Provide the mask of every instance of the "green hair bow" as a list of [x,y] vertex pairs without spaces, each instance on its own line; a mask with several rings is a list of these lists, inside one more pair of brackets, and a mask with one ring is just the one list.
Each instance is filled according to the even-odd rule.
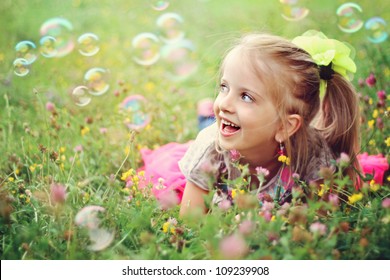
[[[318,66],[326,66],[332,63],[331,69],[349,80],[351,80],[348,74],[356,72],[356,65],[353,60],[350,56],[354,54],[354,49],[339,41],[334,39],[329,39],[321,32],[313,30],[309,30],[302,35],[297,37],[292,40],[292,43],[303,49],[309,53],[314,61]],[[322,87],[324,86],[324,82],[321,80]],[[322,93],[325,92],[321,90]]]

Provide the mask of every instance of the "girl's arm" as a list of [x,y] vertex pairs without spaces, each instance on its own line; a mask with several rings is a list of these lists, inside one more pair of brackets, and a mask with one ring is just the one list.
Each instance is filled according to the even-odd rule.
[[180,210],[180,216],[182,217],[188,214],[192,213],[197,209],[201,210],[202,213],[206,213],[207,210],[204,201],[204,195],[208,195],[208,191],[201,188],[189,181],[187,181],[184,191],[181,203]]

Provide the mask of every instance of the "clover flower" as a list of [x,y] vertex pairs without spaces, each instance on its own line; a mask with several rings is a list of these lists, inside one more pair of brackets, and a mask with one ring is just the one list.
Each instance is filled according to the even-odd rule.
[[248,251],[248,247],[245,241],[242,236],[235,234],[222,238],[222,240],[219,245],[219,249],[222,257],[225,259],[240,259],[244,257],[247,253]]
[[65,185],[53,183],[50,187],[50,193],[51,201],[55,204],[62,204],[65,202],[67,194]]

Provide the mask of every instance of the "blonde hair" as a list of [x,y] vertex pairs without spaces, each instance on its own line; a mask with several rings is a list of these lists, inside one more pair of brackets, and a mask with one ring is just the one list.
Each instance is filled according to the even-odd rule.
[[[274,35],[253,33],[245,35],[228,51],[227,55],[233,50],[242,50],[246,54],[250,56],[250,60],[259,77],[264,84],[270,97],[278,111],[278,115],[282,124],[287,124],[287,115],[296,114],[301,115],[302,121],[301,127],[285,143],[286,148],[293,170],[302,176],[306,174],[306,168],[310,160],[310,154],[307,142],[316,141],[314,135],[320,132],[337,159],[343,151],[351,157],[351,167],[346,171],[353,181],[356,182],[356,173],[352,170],[359,167],[356,157],[359,150],[359,110],[356,92],[351,83],[338,73],[334,73],[332,79],[327,82],[326,92],[322,102],[320,98],[320,85],[319,68],[307,52],[285,39]],[[224,62],[222,62],[221,71],[223,71]]]

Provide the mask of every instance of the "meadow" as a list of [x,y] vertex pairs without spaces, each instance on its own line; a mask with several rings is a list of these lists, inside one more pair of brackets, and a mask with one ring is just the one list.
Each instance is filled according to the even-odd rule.
[[[0,5],[0,184],[0,252],[2,260],[53,259],[63,260],[128,259],[176,260],[223,259],[390,259],[390,175],[388,170],[390,139],[389,129],[390,93],[390,42],[388,38],[390,17],[390,1],[356,0],[349,13],[337,15],[338,8],[347,1],[209,0],[156,1],[152,0],[65,0],[1,0]],[[155,149],[170,142],[185,143],[195,138],[198,132],[197,102],[204,98],[215,98],[219,63],[224,53],[234,39],[245,32],[262,31],[292,39],[310,29],[320,30],[330,37],[347,43],[355,49],[356,72],[352,81],[360,97],[361,121],[361,153],[369,155],[375,172],[365,174],[363,187],[357,190],[348,178],[339,173],[327,174],[325,185],[337,183],[345,199],[334,198],[324,186],[303,186],[314,190],[309,198],[297,188],[290,204],[281,206],[271,203],[260,206],[249,194],[238,195],[236,204],[229,208],[215,207],[209,216],[195,214],[187,220],[179,219],[176,201],[158,201],[152,193],[153,185],[145,183],[141,149]],[[237,189],[246,184],[242,178],[236,182]],[[383,183],[373,180],[382,171]]]

